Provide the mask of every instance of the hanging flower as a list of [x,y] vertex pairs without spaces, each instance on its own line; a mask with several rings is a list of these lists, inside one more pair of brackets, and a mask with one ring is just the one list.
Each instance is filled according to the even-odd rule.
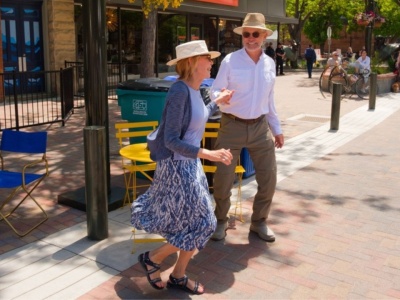
[[355,20],[358,22],[359,21],[370,22],[374,20],[375,15],[372,11],[370,12],[366,12],[368,13],[363,12],[359,13],[355,16]]
[[374,20],[376,24],[377,23],[385,23],[385,18],[381,16],[376,16]]

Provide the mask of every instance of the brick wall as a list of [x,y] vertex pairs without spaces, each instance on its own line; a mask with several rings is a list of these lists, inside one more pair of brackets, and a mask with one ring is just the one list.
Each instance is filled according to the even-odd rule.
[[75,46],[76,42],[75,37],[74,8],[74,0],[47,0],[45,8],[47,12],[48,20],[48,34],[49,56],[49,63],[48,70],[59,70],[60,68],[64,68],[64,61],[76,61],[76,50]]
[[[341,49],[342,53],[346,52],[349,46],[353,47],[352,48],[354,53],[359,51],[365,44],[365,31],[354,32],[350,34],[345,32],[345,30],[343,30],[340,35],[340,39],[332,39],[330,48],[331,52],[335,51],[337,49]],[[301,47],[303,54],[308,45],[313,43],[302,33],[301,42]],[[329,48],[328,42],[326,40],[324,47],[324,52],[328,54]],[[313,45],[316,49],[320,48],[320,45]],[[322,49],[321,52],[322,54]]]

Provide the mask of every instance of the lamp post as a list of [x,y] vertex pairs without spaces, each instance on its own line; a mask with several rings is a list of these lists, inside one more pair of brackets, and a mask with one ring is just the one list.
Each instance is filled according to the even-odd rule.
[[[367,53],[371,58],[372,56],[372,32],[374,24],[374,20],[373,20],[366,26],[365,33],[365,45]],[[366,10],[367,12],[371,11],[375,13],[376,3],[374,0],[368,0]]]

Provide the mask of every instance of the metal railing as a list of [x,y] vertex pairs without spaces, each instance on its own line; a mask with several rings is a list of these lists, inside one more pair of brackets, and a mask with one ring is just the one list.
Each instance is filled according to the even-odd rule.
[[[115,98],[117,88],[119,83],[128,80],[130,75],[139,74],[139,65],[130,63],[107,63],[107,89],[109,98]],[[74,96],[80,98],[84,98],[84,67],[83,62],[79,62],[65,61],[65,67],[71,67],[75,69],[74,76],[75,88],[74,92]],[[83,102],[80,106],[84,106]]]
[[0,73],[0,130],[9,129],[17,129],[59,122],[64,126],[66,121],[73,112],[74,104],[74,98],[72,93],[74,80],[73,68],[66,68],[59,71],[18,72],[4,73]]

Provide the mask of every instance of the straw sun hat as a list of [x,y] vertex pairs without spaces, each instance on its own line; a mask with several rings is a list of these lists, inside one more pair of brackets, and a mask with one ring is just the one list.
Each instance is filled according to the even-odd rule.
[[266,31],[267,31],[267,36],[273,35],[273,31],[269,29],[265,26],[265,18],[263,14],[259,13],[248,13],[245,18],[241,27],[238,27],[233,30],[236,34],[242,35],[243,29],[244,28],[249,28],[260,29]]
[[197,41],[192,41],[176,46],[176,50],[177,58],[171,60],[167,62],[167,65],[170,66],[174,65],[179,61],[183,59],[200,55],[210,55],[211,59],[213,59],[221,55],[221,53],[217,51],[208,51],[207,45],[206,44],[204,40],[195,40]]

